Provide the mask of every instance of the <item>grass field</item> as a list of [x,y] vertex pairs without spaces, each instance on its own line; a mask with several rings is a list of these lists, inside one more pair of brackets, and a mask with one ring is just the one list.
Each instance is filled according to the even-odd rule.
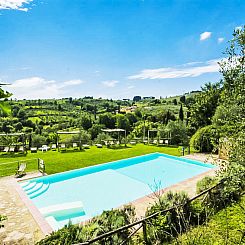
[[182,155],[178,147],[165,147],[137,144],[138,145],[124,147],[113,149],[107,148],[105,147],[101,148],[97,148],[93,146],[89,149],[81,151],[67,150],[67,152],[62,152],[54,151],[31,153],[28,151],[27,155],[20,154],[16,153],[11,155],[9,154],[4,154],[0,155],[0,176],[14,175],[18,165],[18,161],[23,161],[24,159],[27,163],[27,171],[33,171],[37,170],[37,159],[40,158],[44,160],[46,167],[46,172],[49,174],[85,167],[107,162],[142,155],[149,153],[158,152],[178,156]]

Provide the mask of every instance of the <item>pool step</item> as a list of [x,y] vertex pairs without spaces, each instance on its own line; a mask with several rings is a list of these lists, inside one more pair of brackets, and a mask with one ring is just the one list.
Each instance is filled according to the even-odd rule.
[[38,191],[41,187],[42,189],[43,183],[44,182],[39,182],[41,183],[36,183],[35,186],[34,186],[26,191],[27,194],[29,195],[36,191]]
[[42,187],[38,189],[34,192],[33,192],[27,196],[30,196],[28,197],[32,199],[38,196],[47,191],[50,185],[49,183],[45,184],[43,183]]
[[26,192],[34,187],[36,187],[34,186],[38,183],[34,182],[29,182],[28,184],[23,187],[22,187],[25,192]]
[[44,216],[58,216],[56,217],[67,215],[77,213],[75,212],[86,213],[84,212],[83,203],[80,201],[76,201],[74,202],[70,202],[58,204],[52,205],[38,209]]
[[39,182],[25,182],[20,184],[22,188],[31,199],[34,198],[48,190],[50,184],[49,183]]
[[24,188],[31,183],[28,181],[24,181],[26,182],[21,182],[20,185],[23,189]]

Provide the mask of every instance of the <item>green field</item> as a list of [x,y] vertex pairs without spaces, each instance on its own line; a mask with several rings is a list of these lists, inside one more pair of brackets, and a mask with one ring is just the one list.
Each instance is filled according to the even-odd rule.
[[52,151],[44,152],[30,153],[29,150],[26,156],[16,153],[14,155],[6,154],[2,154],[0,157],[0,176],[6,176],[15,174],[16,169],[18,165],[18,161],[23,161],[24,159],[27,163],[27,171],[33,171],[37,170],[37,158],[40,158],[44,160],[46,167],[46,172],[49,174],[85,167],[107,162],[141,155],[149,153],[158,152],[164,153],[177,156],[181,156],[181,150],[177,147],[164,147],[139,144],[135,146],[130,146],[118,148],[97,148],[93,146],[89,149],[81,151],[68,150],[65,152]]

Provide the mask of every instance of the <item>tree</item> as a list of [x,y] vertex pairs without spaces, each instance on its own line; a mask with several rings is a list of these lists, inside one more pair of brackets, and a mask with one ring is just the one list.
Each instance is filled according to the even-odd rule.
[[116,120],[115,121],[115,116],[114,116],[110,113],[103,113],[105,114],[101,114],[99,117],[99,123],[105,125],[106,128],[115,128]]
[[180,102],[184,104],[185,104],[186,100],[186,99],[185,95],[184,95],[180,97]]
[[127,113],[125,116],[127,117],[131,126],[135,125],[133,124],[135,123],[139,120],[137,118],[135,114],[136,113]]
[[223,90],[221,94],[221,102],[219,108],[216,113],[215,118],[216,122],[222,127],[222,131],[227,135],[231,134],[238,133],[245,128],[244,122],[245,114],[245,26],[240,30],[235,30],[230,46],[225,53],[229,56],[220,62],[221,72],[223,76]]
[[18,131],[22,130],[23,128],[23,126],[21,122],[18,122],[15,126],[15,130]]
[[177,105],[177,99],[173,99],[172,102],[174,105]]
[[117,128],[125,129],[127,131],[131,130],[130,129],[130,124],[129,119],[125,116],[121,114],[117,114],[119,115],[116,115],[116,124]]
[[137,102],[141,100],[142,99],[141,96],[134,96],[133,99],[134,102]]
[[183,123],[184,117],[184,116],[182,104],[181,105],[179,112],[179,121],[180,119]]
[[10,108],[7,103],[1,100],[1,99],[5,99],[10,97],[12,94],[0,88],[0,109],[4,114],[9,114],[10,112]]
[[83,129],[87,130],[92,127],[92,125],[91,118],[90,118],[87,116],[83,116],[80,120],[81,125],[83,128]]
[[187,130],[183,122],[174,121],[170,121],[166,127],[165,129],[171,136],[171,144],[178,144],[182,143],[183,144],[187,144],[188,141]]
[[214,115],[220,98],[221,90],[221,84],[220,82],[218,83],[213,83],[215,84],[207,83],[202,87],[202,92],[195,95],[194,98],[194,102],[189,108],[190,115],[188,124],[191,132],[194,133],[197,129],[211,124],[213,115]]
[[97,139],[98,134],[101,133],[101,129],[103,128],[102,125],[97,124],[93,124],[91,128],[89,130],[90,136],[91,134],[91,138],[93,141],[96,137]]
[[40,147],[45,144],[46,144],[47,140],[46,142],[46,137],[42,136],[43,135],[34,134],[32,137],[32,146],[39,147]]

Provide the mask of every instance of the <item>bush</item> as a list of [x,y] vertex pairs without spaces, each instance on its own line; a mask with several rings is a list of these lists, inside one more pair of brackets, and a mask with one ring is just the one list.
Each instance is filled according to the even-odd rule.
[[185,221],[189,220],[190,208],[191,208],[188,202],[189,198],[185,192],[176,193],[169,192],[159,198],[158,202],[148,209],[146,213],[146,217],[156,212],[162,211],[170,208],[176,206],[177,208],[164,214],[161,214],[154,218],[148,221],[147,232],[152,244],[161,244],[172,239],[172,238],[185,231]]
[[197,182],[196,189],[196,193],[198,194],[210,188],[216,184],[217,182],[218,181],[214,179],[214,177],[207,176],[205,177],[199,181]]
[[96,139],[95,138],[95,142],[100,144],[104,144],[103,140],[104,141],[113,139],[110,137],[112,136],[107,135],[109,134],[103,133],[99,133]]
[[35,134],[32,136],[32,146],[39,147],[43,146],[42,145],[46,144],[47,140],[45,139],[47,138],[41,135]]
[[165,128],[166,132],[169,132],[171,136],[171,144],[178,145],[176,144],[180,144],[180,143],[185,145],[189,143],[188,142],[187,130],[183,122],[174,121],[170,121]]
[[215,128],[211,125],[204,127],[197,130],[196,132],[192,137],[190,141],[190,145],[196,150],[200,152],[212,152],[212,151],[217,144],[218,146],[219,135],[218,137],[217,129]]
[[[122,209],[117,210],[105,211],[99,216],[94,218],[86,225],[82,227],[78,225],[69,224],[63,228],[57,231],[52,233],[37,243],[37,245],[59,245],[74,244],[84,242],[110,231],[121,227],[130,223],[134,221],[135,213],[134,208],[128,205],[123,207]],[[105,241],[105,240],[94,243],[92,244],[121,244],[129,235],[131,231],[127,230],[122,232],[121,232],[112,236]]]

